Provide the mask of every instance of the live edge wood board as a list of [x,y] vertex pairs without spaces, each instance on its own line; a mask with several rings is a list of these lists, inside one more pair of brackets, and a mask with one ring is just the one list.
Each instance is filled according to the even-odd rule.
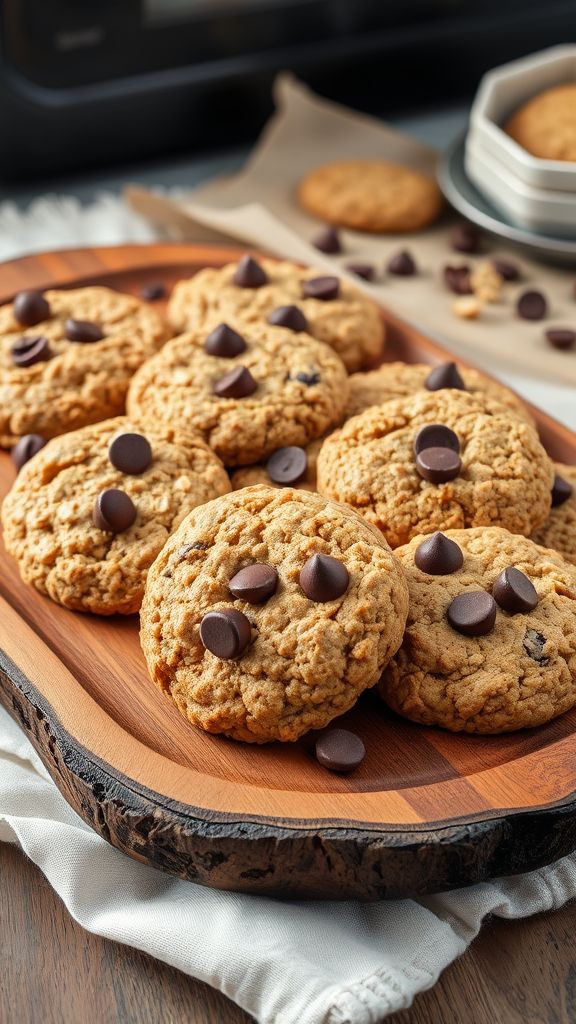
[[[312,738],[293,745],[250,746],[207,735],[189,725],[149,680],[139,646],[137,617],[101,619],[64,610],[20,583],[15,564],[2,549],[0,553],[0,700],[27,733],[68,802],[104,838],[129,855],[180,877],[214,887],[305,898],[362,898],[401,897],[457,887],[494,876],[536,868],[576,848],[576,710],[543,728],[499,737],[458,736],[408,723],[389,713],[369,694],[340,722],[362,735],[369,753],[360,768],[347,778],[331,774],[315,763]],[[21,259],[0,267],[0,302],[7,302],[22,288],[70,287],[96,283],[135,293],[147,282],[161,280],[168,286],[206,265],[216,266],[238,257],[238,250],[187,245],[154,245],[57,252]],[[383,310],[388,332],[386,358],[435,363],[447,358],[445,350]],[[553,458],[576,464],[576,437],[560,425],[533,408],[545,444]],[[8,455],[0,452],[0,497],[11,487],[15,473]]]

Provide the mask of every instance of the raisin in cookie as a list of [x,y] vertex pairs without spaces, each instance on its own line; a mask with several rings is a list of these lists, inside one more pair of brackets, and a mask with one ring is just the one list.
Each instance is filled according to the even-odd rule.
[[132,380],[128,397],[128,413],[142,424],[162,422],[175,426],[183,422],[199,432],[227,466],[248,465],[265,459],[281,446],[306,445],[340,420],[347,397],[348,382],[345,368],[338,356],[327,346],[301,332],[287,341],[285,330],[262,323],[254,323],[237,329],[222,324],[208,334],[201,329],[175,338],[141,368]]
[[177,330],[208,330],[221,322],[261,323],[269,320],[286,331],[285,342],[287,347],[297,340],[299,332],[303,331],[334,348],[350,372],[361,369],[379,356],[384,346],[384,322],[375,303],[346,281],[327,275],[323,271],[300,267],[296,264],[263,259],[259,263],[246,256],[240,263],[202,270],[192,279],[179,282],[174,288],[168,308],[169,319]]
[[549,517],[544,524],[534,531],[532,538],[536,543],[554,549],[570,562],[576,564],[576,466],[571,466],[558,464],[555,468],[556,474],[552,490],[552,506]]
[[70,290],[20,293],[12,304],[0,307],[0,445],[12,446],[22,434],[36,433],[48,438],[123,412],[128,380],[144,360],[153,355],[172,333],[158,315],[144,303],[132,296],[100,287],[88,287]]
[[576,705],[576,570],[554,551],[538,546],[531,540],[493,526],[416,538],[396,552],[407,574],[411,608],[403,644],[386,669],[378,688],[382,698],[397,712],[417,722],[470,733],[500,733],[543,724]]
[[238,490],[244,487],[260,484],[275,487],[291,486],[312,492],[316,492],[316,469],[318,454],[323,443],[324,437],[315,440],[303,448],[292,446],[283,447],[272,454],[266,463],[239,468],[232,473],[230,478],[233,490]]
[[436,392],[423,391],[373,407],[347,421],[344,426],[326,439],[319,454],[317,467],[318,491],[352,506],[380,528],[393,548],[405,543],[417,534],[452,528],[495,525],[528,535],[545,521],[550,510],[553,467],[532,426],[515,413],[487,395],[449,389]]
[[141,613],[141,642],[152,680],[172,697],[181,713],[203,730],[250,742],[294,741],[310,729],[320,729],[352,706],[361,692],[378,680],[381,670],[401,643],[407,612],[407,590],[401,569],[379,533],[354,512],[309,492],[256,486],[237,491],[192,512],[171,537],[150,571]]
[[54,438],[23,466],[1,509],[6,549],[17,559],[22,579],[67,608],[104,614],[137,612],[140,606],[147,571],[171,532],[194,507],[230,490],[230,482],[220,462],[200,438],[185,430],[151,425],[143,434],[126,418],[118,417]]

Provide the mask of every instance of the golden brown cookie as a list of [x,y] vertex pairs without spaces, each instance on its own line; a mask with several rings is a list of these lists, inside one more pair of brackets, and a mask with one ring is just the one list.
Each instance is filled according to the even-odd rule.
[[556,479],[552,495],[553,506],[545,523],[533,532],[532,538],[535,542],[546,547],[553,548],[569,562],[576,564],[576,466],[556,464],[555,469],[561,479],[559,483]]
[[318,454],[324,441],[324,436],[313,441],[304,448],[298,448],[295,453],[290,449],[280,449],[271,456],[272,462],[239,468],[231,473],[231,482],[233,490],[238,490],[244,487],[261,484],[274,487],[292,486],[299,490],[304,490],[316,492],[316,469]]
[[449,531],[444,536],[418,537],[395,551],[406,571],[410,598],[410,609],[403,645],[387,667],[378,689],[384,700],[401,715],[424,724],[473,733],[499,733],[541,725],[576,705],[576,571],[555,552],[536,545],[533,541],[496,527]]
[[534,156],[549,160],[576,161],[576,82],[552,87],[540,93],[519,108],[506,123],[504,129],[517,143]]
[[442,195],[434,179],[408,167],[381,160],[350,160],[332,163],[315,168],[304,177],[298,186],[298,197],[301,204],[308,212],[330,223],[358,230],[372,232],[408,232],[423,228],[438,218],[443,206]]
[[206,731],[250,742],[294,741],[309,730],[322,728],[353,705],[362,691],[376,683],[384,666],[401,642],[407,611],[407,590],[401,569],[380,534],[353,511],[308,492],[259,486],[246,488],[209,503],[188,516],[169,540],[150,572],[141,614],[141,642],[152,680],[170,695],[183,715]]

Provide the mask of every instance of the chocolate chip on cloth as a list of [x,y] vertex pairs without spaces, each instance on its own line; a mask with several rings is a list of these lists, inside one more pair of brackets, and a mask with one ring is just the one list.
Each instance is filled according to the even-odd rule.
[[347,399],[348,383],[345,367],[334,351],[303,332],[288,335],[284,329],[261,321],[233,327],[241,331],[246,347],[238,356],[226,359],[206,352],[204,331],[195,331],[174,338],[133,377],[128,396],[129,415],[145,429],[148,423],[163,423],[177,427],[182,422],[199,433],[227,466],[248,465],[264,460],[279,448],[292,445],[305,446],[340,420]]
[[170,334],[167,326],[152,309],[135,297],[100,287],[47,291],[43,296],[38,293],[21,293],[16,302],[0,307],[0,446],[12,447],[21,435],[33,433],[49,438],[123,412],[129,379],[142,362],[156,352]]
[[[141,642],[151,677],[174,701],[182,714],[202,729],[250,742],[293,741],[311,729],[320,729],[352,706],[362,691],[376,684],[382,670],[401,641],[407,613],[407,593],[402,571],[380,534],[353,511],[308,492],[257,486],[229,494],[193,511],[169,539],[150,572],[141,613]],[[241,649],[233,644],[216,650],[203,644],[201,628],[208,614],[227,613],[232,608],[249,620],[251,639]],[[301,588],[302,575],[316,555],[336,573],[313,574],[312,597]],[[261,600],[259,575],[272,575],[272,569],[278,575]],[[202,551],[194,549],[198,540],[207,545]],[[315,593],[319,578],[321,593]]]
[[377,691],[396,712],[419,723],[472,733],[499,733],[541,725],[576,705],[576,569],[555,552],[536,545],[532,540],[495,527],[447,531],[446,539],[457,545],[463,555],[462,567],[447,575],[431,575],[417,565],[417,554],[425,539],[419,536],[395,552],[406,571],[410,598],[410,610],[403,644],[385,671]]
[[556,464],[556,474],[552,491],[552,507],[548,518],[545,523],[533,532],[532,539],[538,544],[554,549],[568,561],[576,565],[576,466]]
[[222,464],[197,435],[185,430],[156,426],[147,428],[145,438],[130,420],[120,417],[73,431],[50,441],[23,465],[1,509],[6,549],[17,560],[22,579],[67,608],[104,614],[137,612],[140,606],[147,571],[173,529],[197,505],[228,492],[231,486]]
[[[550,513],[553,467],[538,438],[536,430],[520,416],[486,394],[449,389],[432,392],[425,390],[367,409],[326,438],[318,456],[317,475],[318,492],[352,506],[380,529],[393,548],[405,543],[415,535],[463,527],[498,525],[529,535]],[[415,458],[414,448],[417,437],[420,450]]]
[[234,490],[258,484],[281,487],[289,486],[314,492],[316,491],[316,467],[318,454],[324,440],[324,435],[302,448],[291,446],[279,449],[269,457],[266,463],[243,467],[233,471],[231,475],[231,482]]

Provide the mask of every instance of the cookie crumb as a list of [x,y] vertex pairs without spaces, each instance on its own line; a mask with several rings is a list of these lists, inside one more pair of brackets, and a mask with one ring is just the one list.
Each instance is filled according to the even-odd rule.
[[471,296],[462,296],[454,301],[452,308],[456,316],[463,319],[474,320],[479,317],[482,309],[482,303],[476,295]]

